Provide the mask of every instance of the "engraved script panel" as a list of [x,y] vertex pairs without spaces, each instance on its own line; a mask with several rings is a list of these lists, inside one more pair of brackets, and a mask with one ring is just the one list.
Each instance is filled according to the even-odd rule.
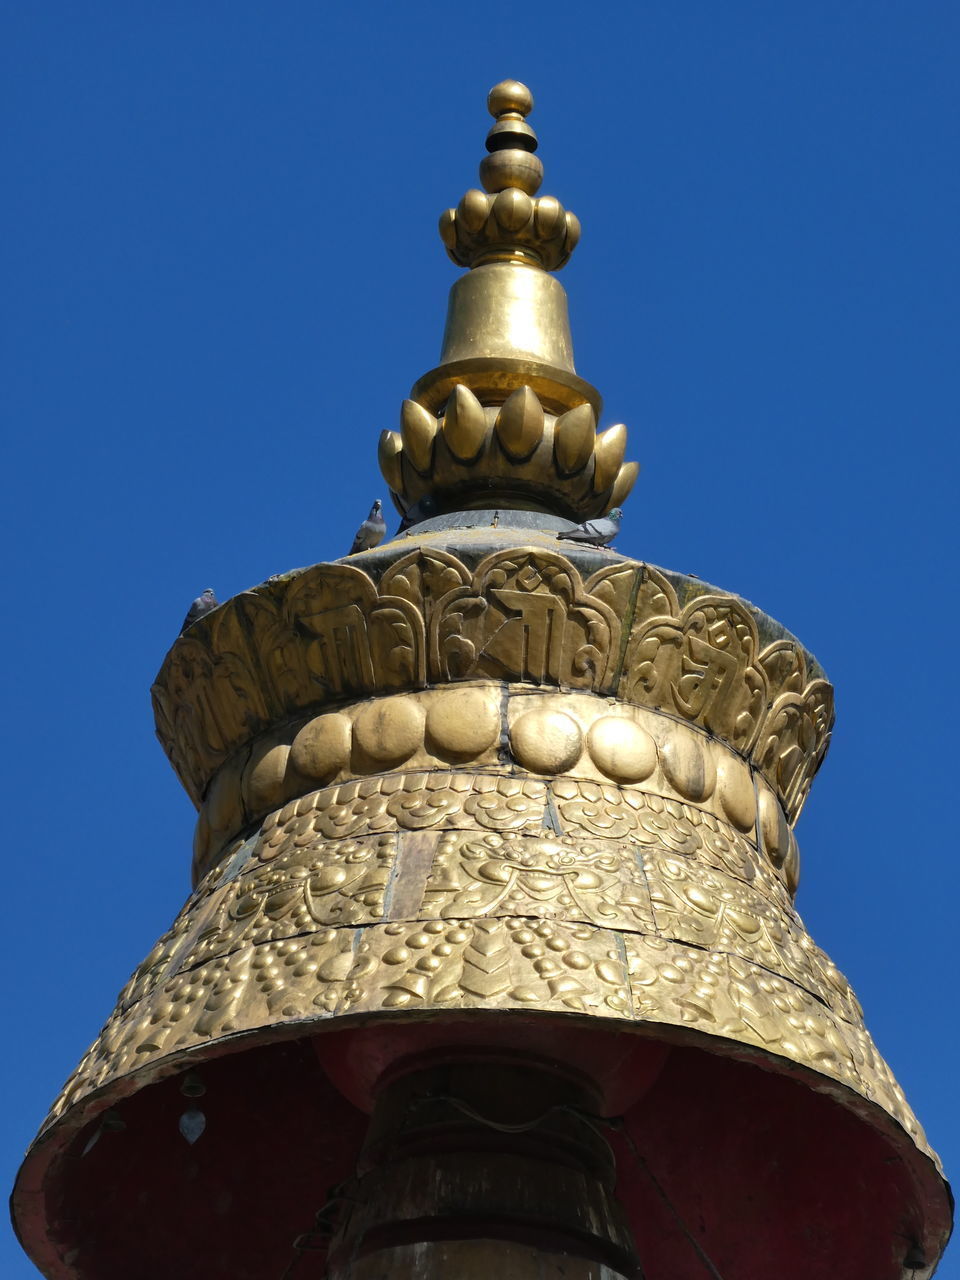
[[458,679],[481,675],[496,679],[600,690],[608,686],[610,669],[619,652],[620,622],[613,607],[587,592],[578,573],[566,559],[549,551],[526,549],[490,555],[479,565],[470,585],[458,587],[442,598],[431,621],[430,644],[431,669],[437,679]]

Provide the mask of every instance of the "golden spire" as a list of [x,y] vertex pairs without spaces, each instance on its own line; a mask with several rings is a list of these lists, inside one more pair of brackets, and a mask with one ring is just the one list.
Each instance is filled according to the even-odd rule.
[[440,235],[452,260],[460,266],[477,267],[490,262],[517,262],[554,271],[566,264],[580,237],[580,221],[552,195],[533,199],[543,180],[543,164],[534,154],[539,143],[536,135],[525,119],[534,106],[531,92],[519,82],[510,80],[495,85],[488,96],[488,107],[496,122],[487,134],[486,147],[489,153],[480,164],[479,175],[484,191],[472,189],[464,194],[457,209],[448,209],[440,218]]
[[[801,859],[793,828],[830,741],[834,694],[816,660],[776,622],[734,594],[616,553],[556,539],[558,519],[496,519],[456,517],[355,555],[278,575],[202,615],[175,640],[153,687],[158,737],[197,807],[194,893],[123,989],[114,1013],[65,1086],[22,1167],[11,1205],[19,1234],[47,1280],[323,1275],[335,1280],[508,1277],[769,1276],[928,1280],[950,1234],[951,1198],[933,1152],[869,1035],[848,982],[808,935],[794,907]],[[420,381],[385,449],[385,469],[402,505],[430,493],[442,512],[486,504],[559,512],[603,510],[630,486],[622,426],[596,436],[593,393],[557,355],[567,316],[534,219],[505,234],[494,209],[503,196],[531,201],[539,177],[522,85],[495,89],[493,149],[482,170],[492,211],[469,231],[480,257],[454,286],[443,365]]]
[[440,235],[453,262],[470,269],[451,289],[440,365],[420,378],[402,407],[400,430],[381,433],[379,464],[398,508],[406,513],[427,498],[435,512],[493,507],[541,510],[578,520],[599,516],[623,503],[637,476],[639,465],[623,462],[627,429],[621,425],[596,433],[603,402],[595,388],[576,375],[565,290],[550,273],[564,266],[580,237],[580,221],[553,196],[536,196],[543,178],[536,134],[525,119],[534,106],[531,92],[519,81],[505,80],[489,91],[488,107],[494,119],[478,174],[485,190],[471,189],[440,218]]

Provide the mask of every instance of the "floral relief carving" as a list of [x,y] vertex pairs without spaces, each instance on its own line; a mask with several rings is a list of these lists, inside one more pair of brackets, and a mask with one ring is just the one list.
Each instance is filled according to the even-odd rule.
[[114,1077],[239,1032],[360,1013],[456,1009],[535,1009],[670,1024],[722,1037],[802,1063],[879,1102],[916,1135],[916,1123],[863,1026],[862,1012],[844,977],[810,939],[794,910],[784,881],[746,835],[704,808],[635,788],[560,776],[549,782],[513,774],[448,771],[398,772],[320,788],[270,813],[256,833],[229,845],[121,993],[117,1008],[60,1096],[50,1120]]
[[824,680],[814,680],[801,692],[787,692],[776,699],[764,723],[757,747],[758,765],[779,794],[790,820],[795,821],[801,811],[814,776],[828,749],[834,717],[834,700],[832,686]]
[[460,679],[481,675],[503,680],[551,684],[602,691],[611,681],[611,663],[618,656],[620,625],[615,609],[587,592],[575,567],[563,557],[550,551],[521,549],[488,556],[478,567],[470,583],[458,586],[441,598],[431,622],[431,666],[437,679]]
[[450,592],[470,582],[471,574],[465,565],[450,553],[418,547],[415,551],[394,562],[386,571],[380,583],[382,594],[400,597],[416,608],[421,609],[428,622],[436,603]]
[[254,592],[246,592],[237,598],[237,612],[250,638],[251,660],[255,665],[258,659],[264,678],[263,684],[270,702],[261,708],[256,721],[273,718],[274,708],[288,714],[295,711],[304,688],[311,686],[304,648],[289,617],[280,612],[272,599]]
[[716,734],[745,754],[753,744],[765,704],[766,680],[756,660],[759,648],[756,623],[746,608],[730,597],[702,596],[689,603],[678,618],[653,618],[636,630],[631,641],[624,692],[628,700],[650,702]]
[[648,888],[635,847],[614,841],[580,839],[545,830],[518,838],[498,833],[486,835],[458,832],[442,835],[432,872],[426,884],[421,911],[422,917],[457,918],[508,914],[546,919],[583,920],[599,926],[650,929],[654,927]]
[[[790,975],[774,972],[747,956],[644,931],[604,929],[587,922],[539,918],[525,914],[380,923],[358,927],[315,927],[314,931],[221,950],[204,962],[167,974],[132,1004],[119,1006],[55,1103],[48,1125],[92,1090],[143,1065],[236,1032],[352,1013],[480,1008],[549,1010],[668,1024],[704,1032],[785,1057],[834,1078],[884,1106],[922,1145],[924,1136],[862,1024],[855,1002],[838,1009]],[[753,924],[741,919],[736,927],[742,937],[754,933]],[[236,911],[221,918],[236,921]]]
[[714,735],[757,764],[780,795],[790,821],[795,820],[828,744],[833,712],[831,687],[818,675],[810,676],[803,649],[788,637],[761,648],[753,611],[737,598],[714,593],[695,595],[682,606],[667,576],[643,564],[617,562],[583,580],[571,560],[549,549],[524,547],[489,554],[473,571],[450,553],[418,547],[389,565],[378,585],[370,575],[349,564],[322,564],[234,598],[195,625],[172,649],[153,689],[158,733],[189,792],[198,804],[217,768],[255,735],[305,709],[438,683],[479,678],[608,694],[673,715]]
[[400,596],[381,595],[368,575],[348,565],[330,564],[300,576],[285,599],[285,614],[293,628],[306,640],[307,667],[316,690],[324,697],[335,698],[351,693],[383,692],[421,684],[425,676],[423,619],[418,608]]

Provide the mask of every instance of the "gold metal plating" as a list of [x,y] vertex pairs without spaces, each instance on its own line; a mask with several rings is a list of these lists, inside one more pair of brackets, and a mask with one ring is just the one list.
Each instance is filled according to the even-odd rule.
[[[384,769],[403,767],[405,781],[390,784],[410,794],[429,792],[451,767],[500,776],[536,775],[555,780],[552,803],[565,805],[573,795],[601,800],[609,812],[596,820],[596,834],[629,834],[634,817],[618,815],[623,803],[634,810],[692,803],[749,838],[762,849],[792,894],[799,876],[796,842],[779,801],[756,769],[717,740],[661,714],[587,694],[538,693],[528,687],[487,683],[382,697],[287,725],[256,740],[240,770],[230,762],[215,776],[199,818],[194,874],[201,879],[229,842],[271,810],[320,784],[363,782],[358,791],[346,784],[340,794],[347,800],[358,794],[370,803]],[[335,822],[329,833],[341,833]]]
[[[553,529],[425,529],[338,563],[312,565],[242,593],[192,625],[172,646],[153,688],[158,737],[198,810],[193,895],[123,990],[116,1009],[58,1098],[46,1127],[108,1085],[115,1097],[193,1061],[280,1038],[416,1015],[549,1014],[711,1049],[794,1075],[863,1114],[866,1101],[882,1108],[935,1160],[901,1091],[872,1043],[849,983],[810,938],[794,908],[800,860],[793,828],[831,737],[834,692],[816,662],[792,637],[737,596],[601,549],[560,547]],[[469,191],[441,225],[452,258],[473,269],[453,287],[441,366],[420,380],[380,443],[380,467],[401,510],[430,497],[441,512],[517,507],[583,519],[622,503],[636,477],[622,425],[599,432],[600,396],[575,374],[564,290],[546,271],[564,263],[580,231],[575,219],[540,188],[528,89],[511,80],[493,88],[484,191]]]
[[[552,196],[534,198],[543,178],[543,166],[534,154],[538,144],[535,132],[524,120],[533,107],[533,99],[527,87],[513,81],[494,86],[488,97],[488,107],[497,120],[487,137],[488,156],[481,162],[480,177],[485,191],[471,189],[463,196],[457,208],[447,210],[440,219],[440,235],[452,260],[460,266],[477,267],[493,262],[526,263],[548,270],[560,269],[569,258],[580,237],[580,221]],[[506,91],[505,85],[514,86],[516,91]]]
[[[844,978],[808,937],[792,904],[800,864],[791,825],[827,744],[832,716],[831,688],[799,645],[785,636],[763,642],[756,616],[741,600],[614,556],[584,578],[574,561],[545,546],[514,546],[481,556],[475,566],[431,546],[396,544],[368,556],[369,572],[347,564],[321,565],[232,600],[176,643],[155,688],[161,739],[202,804],[196,848],[197,890],[128,986],[113,1017],[69,1084],[54,1114],[128,1071],[243,1033],[297,1032],[338,1018],[452,1010],[554,1012],[655,1026],[668,1038],[690,1031],[794,1063],[881,1105],[924,1146],[922,1133],[863,1026],[861,1011]],[[458,453],[468,457],[479,433],[476,407],[460,392],[452,432]],[[529,398],[519,401],[507,441],[516,455],[531,446]],[[582,427],[574,417],[565,438],[575,456]]]
[[537,395],[547,413],[560,414],[577,405],[590,405],[597,419],[601,415],[603,402],[597,389],[576,375],[555,367],[528,359],[505,355],[498,357],[474,357],[445,363],[421,377],[411,390],[411,396],[436,416],[443,413],[450,397],[460,384],[469,389],[485,404],[496,406],[502,403],[510,393],[521,387],[530,387]]
[[[579,222],[552,196],[533,198],[542,177],[535,134],[524,118],[534,101],[525,86],[511,80],[493,88],[488,102],[497,120],[486,141],[490,153],[480,168],[486,191],[471,190],[441,218],[441,237],[455,263],[471,268],[451,289],[440,366],[420,378],[402,409],[400,432],[383,432],[379,453],[380,466],[397,506],[404,513],[428,496],[440,512],[493,505],[549,511],[578,521],[601,515],[625,499],[637,477],[638,465],[624,462],[626,428],[619,426],[595,435],[602,404],[598,391],[576,375],[565,290],[549,272],[565,264],[580,235]],[[560,439],[558,418],[580,410],[576,448]],[[515,441],[509,407],[519,396],[524,398],[527,416]],[[477,410],[466,416],[462,394],[469,394]]]
[[[826,751],[833,719],[833,690],[801,646],[790,637],[762,643],[754,611],[740,599],[686,579],[684,605],[669,577],[651,567],[617,557],[584,579],[571,558],[539,546],[516,546],[485,556],[474,569],[448,552],[420,544],[408,552],[402,542],[368,555],[378,566],[368,574],[353,563],[322,564],[239,595],[192,627],[172,648],[153,688],[158,736],[194,801],[217,807],[228,785],[219,778],[246,776],[247,805],[287,768],[292,726],[354,700],[478,680],[576,690],[610,697],[690,725],[728,745],[762,777],[793,823]],[[272,747],[262,734],[283,724]],[[265,810],[255,807],[244,810],[249,822]]]
[[[440,235],[452,260],[460,266],[479,267],[493,263],[525,264],[546,270],[556,270],[567,262],[580,238],[580,222],[553,197],[530,198],[524,191],[509,187],[492,196],[476,190],[467,191],[457,208],[447,210],[440,219]],[[518,183],[524,175],[520,167],[502,175]],[[494,163],[502,163],[501,156]]]
[[506,357],[537,362],[568,373],[574,373],[573,352],[566,293],[557,279],[541,270],[523,269],[504,263],[494,263],[463,274],[452,287],[441,355],[441,364],[477,357]]
[[[924,1147],[923,1134],[863,1026],[860,1008],[844,978],[807,936],[780,875],[756,845],[756,832],[745,833],[700,805],[639,790],[564,777],[552,782],[526,775],[449,771],[394,774],[314,790],[269,815],[251,836],[226,850],[121,994],[116,1011],[59,1098],[49,1122],[91,1091],[135,1069],[238,1033],[289,1027],[298,1034],[344,1015],[464,1010],[551,1011],[617,1021],[695,1030],[711,1037],[788,1059],[879,1103]],[[538,695],[544,707],[558,695]]]

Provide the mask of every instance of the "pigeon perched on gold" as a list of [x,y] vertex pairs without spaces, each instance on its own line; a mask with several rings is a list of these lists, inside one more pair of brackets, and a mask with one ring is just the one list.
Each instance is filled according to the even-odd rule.
[[367,518],[361,524],[355,536],[349,555],[376,547],[384,538],[386,531],[386,525],[382,515],[382,503],[379,499],[374,502]]
[[180,630],[181,635],[194,623],[217,607],[219,603],[212,588],[206,588],[192,603],[185,617]]
[[614,508],[604,517],[586,521],[567,531],[557,534],[558,539],[578,542],[599,547],[608,546],[619,533],[623,515],[622,508]]

